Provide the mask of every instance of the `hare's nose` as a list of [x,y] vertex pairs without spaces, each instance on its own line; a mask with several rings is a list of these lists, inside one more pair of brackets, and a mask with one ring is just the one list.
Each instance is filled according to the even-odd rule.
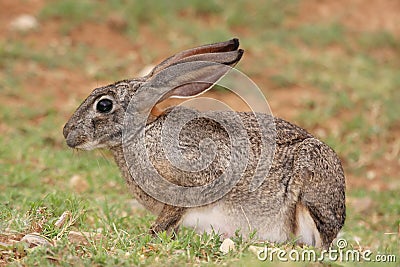
[[80,135],[75,131],[71,131],[73,132],[67,133],[69,134],[65,137],[67,145],[72,148],[74,148],[80,144],[82,143],[82,139]]
[[72,127],[64,127],[63,135],[64,135],[66,142],[67,145],[72,148],[75,148],[86,141],[86,135]]

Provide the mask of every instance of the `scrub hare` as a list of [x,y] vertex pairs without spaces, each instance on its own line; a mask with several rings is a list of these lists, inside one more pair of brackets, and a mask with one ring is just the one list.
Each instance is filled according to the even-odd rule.
[[[243,50],[238,49],[239,43],[238,38],[227,41],[198,47],[181,52],[165,60],[157,66],[145,77],[120,81],[94,90],[75,112],[64,127],[63,134],[69,147],[88,150],[104,147],[111,150],[118,166],[135,198],[149,210],[158,216],[151,229],[152,233],[176,231],[180,225],[193,227],[199,232],[215,230],[226,236],[232,236],[238,228],[245,236],[255,230],[258,238],[273,242],[286,242],[296,238],[298,243],[321,247],[329,247],[344,224],[345,216],[345,179],[340,160],[332,149],[303,129],[284,120],[267,114],[257,113],[258,117],[267,124],[273,124],[275,128],[274,134],[266,137],[268,143],[275,143],[269,171],[264,180],[255,190],[250,190],[249,185],[262,152],[260,132],[255,112],[212,111],[208,113],[217,118],[217,122],[209,117],[189,119],[200,112],[193,109],[178,107],[181,117],[187,122],[176,136],[181,157],[188,159],[198,159],[202,153],[201,140],[212,139],[217,151],[213,154],[212,163],[205,168],[194,171],[182,170],[170,162],[171,156],[165,152],[165,144],[173,144],[176,140],[165,140],[162,147],[163,125],[174,110],[174,107],[159,113],[150,100],[153,93],[149,88],[167,87],[173,88],[155,102],[159,103],[169,97],[189,97],[197,95],[208,89],[229,70],[222,67],[235,65],[242,58]],[[229,135],[225,127],[218,123],[218,119],[223,120],[238,115],[248,137],[247,162],[242,176],[227,193],[214,201],[200,206],[175,205],[163,202],[142,190],[143,186],[137,182],[137,175],[149,180],[152,175],[143,165],[149,160],[158,173],[166,180],[173,184],[187,188],[202,186],[212,182],[229,168],[229,162],[232,156]],[[145,138],[148,160],[137,157],[144,148],[138,146],[139,141],[132,135],[127,147],[130,151],[127,156],[123,143],[123,133],[126,129],[126,113],[130,105],[141,107],[149,113],[139,111],[137,117],[142,116],[146,118],[142,128]],[[131,170],[141,169],[135,176]],[[161,187],[158,192],[168,193]],[[157,183],[148,185],[158,187]]]

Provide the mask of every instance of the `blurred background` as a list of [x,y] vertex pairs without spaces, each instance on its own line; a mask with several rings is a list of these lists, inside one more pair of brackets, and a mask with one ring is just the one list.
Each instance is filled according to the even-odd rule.
[[[79,104],[94,88],[119,80],[137,76],[146,69],[178,51],[200,45],[239,37],[245,53],[237,68],[256,82],[263,91],[271,107],[273,114],[302,126],[335,149],[342,160],[346,174],[349,210],[343,234],[355,244],[365,248],[398,251],[400,214],[400,0],[347,0],[327,1],[323,0],[215,1],[196,0],[184,1],[71,0],[59,1],[31,0],[0,0],[0,170],[0,219],[11,229],[22,231],[28,226],[17,223],[16,218],[23,219],[30,207],[27,203],[42,201],[48,193],[78,195],[97,205],[115,205],[117,218],[130,202],[130,196],[118,171],[107,152],[72,152],[64,143],[62,127]],[[210,92],[223,100],[224,91]],[[7,227],[0,222],[0,232]]]

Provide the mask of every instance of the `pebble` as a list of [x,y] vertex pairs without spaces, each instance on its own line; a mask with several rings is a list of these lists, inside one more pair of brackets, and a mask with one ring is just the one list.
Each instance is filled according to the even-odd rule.
[[39,24],[37,20],[34,16],[28,14],[24,14],[17,17],[10,22],[10,29],[13,30],[21,32],[26,32],[34,30],[38,28],[39,26]]
[[226,254],[230,252],[230,251],[234,251],[235,249],[235,245],[233,241],[230,239],[228,238],[224,240],[221,245],[219,249],[223,254]]

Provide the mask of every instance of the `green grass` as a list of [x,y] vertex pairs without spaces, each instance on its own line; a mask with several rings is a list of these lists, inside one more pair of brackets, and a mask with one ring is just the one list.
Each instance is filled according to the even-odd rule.
[[[109,153],[104,151],[78,152],[66,148],[61,128],[83,97],[70,87],[78,86],[82,92],[86,85],[70,83],[68,74],[78,76],[74,81],[96,81],[99,85],[132,76],[143,67],[180,49],[203,43],[208,43],[236,36],[240,37],[247,56],[239,66],[243,72],[266,83],[258,85],[266,92],[284,90],[296,87],[316,89],[317,95],[300,101],[294,120],[312,132],[323,133],[320,137],[337,151],[342,158],[349,183],[353,179],[378,181],[387,186],[385,190],[352,187],[347,193],[349,200],[346,224],[342,233],[349,243],[349,247],[370,249],[375,253],[397,254],[397,265],[400,259],[398,228],[400,209],[398,173],[385,171],[390,163],[394,169],[398,139],[400,104],[400,62],[396,59],[400,54],[400,39],[388,32],[355,31],[347,28],[338,21],[296,25],[286,23],[296,21],[298,1],[237,1],[227,4],[217,1],[175,1],[168,4],[157,1],[49,1],[38,13],[41,25],[54,24],[56,43],[39,45],[24,34],[0,39],[0,265],[7,263],[13,266],[81,265],[116,266],[149,265],[218,265],[239,266],[269,264],[259,262],[254,254],[247,249],[251,245],[263,245],[251,240],[246,242],[238,236],[233,237],[237,251],[224,255],[219,250],[222,240],[218,234],[198,235],[190,229],[181,229],[175,239],[163,234],[155,238],[146,233],[155,217],[146,211],[136,207]],[[115,31],[133,45],[134,51],[113,51],[108,48],[94,47],[72,34],[88,23],[109,27],[109,17],[118,15],[126,26]],[[22,243],[9,241],[35,231],[51,242],[53,246],[29,248]],[[91,233],[86,242],[75,243],[68,239],[70,231]],[[373,202],[367,210],[359,211],[353,201],[370,198]],[[62,227],[56,227],[55,223],[66,210],[72,214]],[[71,179],[78,176],[87,185],[82,188],[72,185]],[[142,35],[144,27],[155,43],[146,43]],[[371,168],[379,176],[373,179],[367,177]],[[289,249],[292,245],[276,244],[278,248]],[[356,266],[356,263],[337,263],[344,266]],[[37,88],[38,80],[48,78]]]

